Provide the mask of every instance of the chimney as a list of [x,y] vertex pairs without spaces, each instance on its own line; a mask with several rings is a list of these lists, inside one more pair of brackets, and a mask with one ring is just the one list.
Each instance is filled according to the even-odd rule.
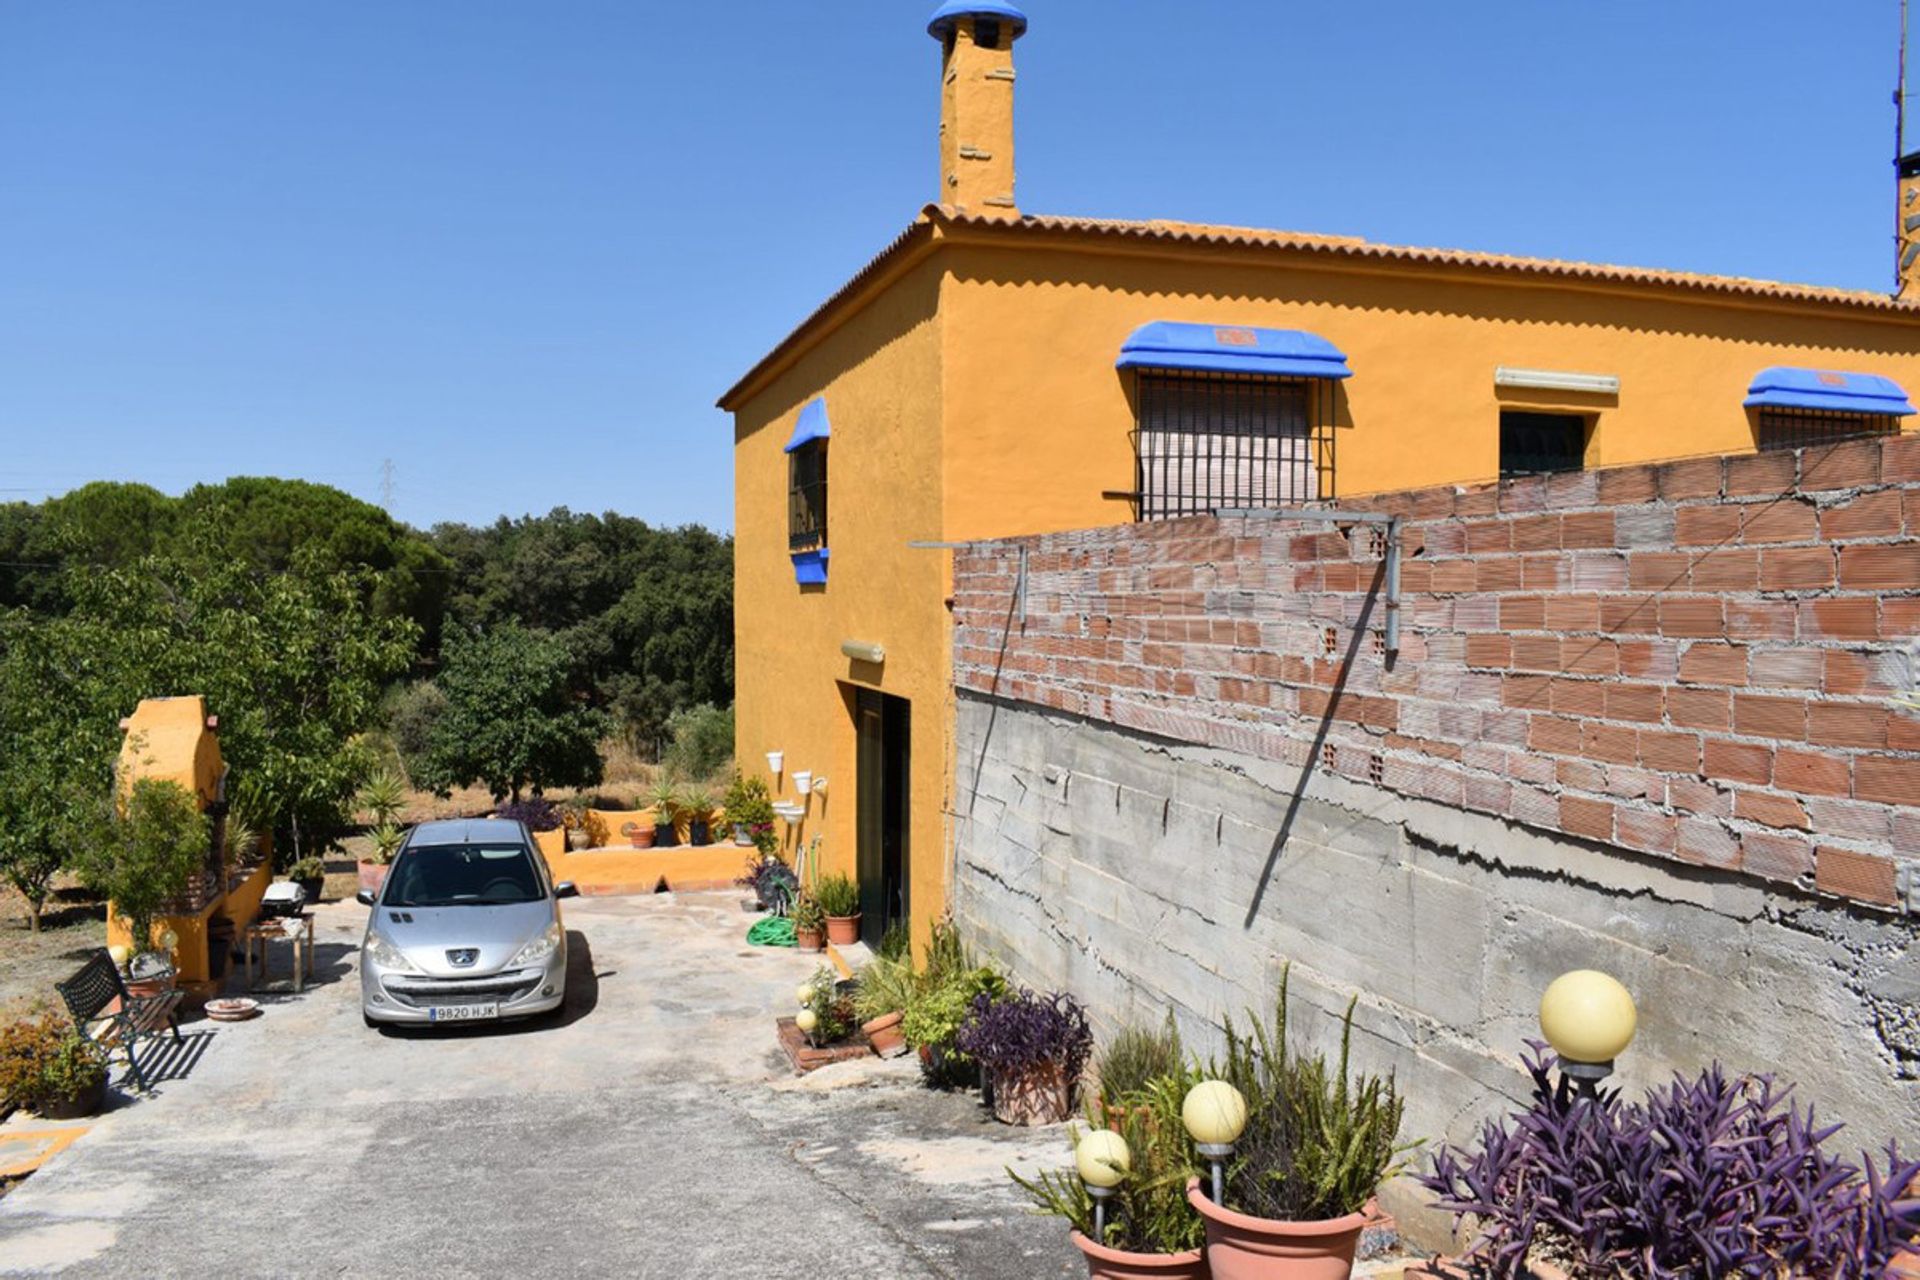
[[942,45],[941,175],[938,202],[978,216],[1018,217],[1014,194],[1014,42],[1027,31],[1027,19],[1018,7],[1000,0],[948,0],[933,16],[927,29]]

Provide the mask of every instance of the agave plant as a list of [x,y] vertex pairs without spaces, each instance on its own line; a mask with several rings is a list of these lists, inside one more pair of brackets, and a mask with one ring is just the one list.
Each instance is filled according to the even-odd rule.
[[374,827],[368,834],[372,846],[365,861],[382,865],[390,863],[404,840],[404,832],[396,823],[384,822]]
[[406,784],[399,774],[389,768],[383,767],[371,772],[357,794],[358,807],[371,816],[373,827],[396,824],[407,799]]
[[1716,1062],[1693,1080],[1678,1076],[1637,1104],[1623,1103],[1617,1090],[1584,1100],[1551,1076],[1555,1060],[1542,1043],[1530,1042],[1531,1106],[1505,1120],[1486,1122],[1475,1150],[1439,1149],[1421,1182],[1440,1196],[1439,1206],[1478,1228],[1466,1263],[1479,1276],[1523,1276],[1529,1256],[1549,1256],[1581,1280],[1630,1274],[1663,1280],[1702,1276],[1878,1278],[1902,1246],[1920,1236],[1920,1201],[1911,1198],[1920,1164],[1903,1160],[1889,1142],[1884,1169],[1864,1154],[1857,1166],[1823,1149],[1841,1126],[1821,1126],[1768,1076],[1728,1077]]

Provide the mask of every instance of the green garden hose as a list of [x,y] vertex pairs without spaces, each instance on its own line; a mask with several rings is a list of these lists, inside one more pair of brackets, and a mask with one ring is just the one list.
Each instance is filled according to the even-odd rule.
[[797,945],[794,927],[791,919],[783,916],[767,916],[753,924],[747,932],[746,939],[750,945],[781,947],[792,947]]

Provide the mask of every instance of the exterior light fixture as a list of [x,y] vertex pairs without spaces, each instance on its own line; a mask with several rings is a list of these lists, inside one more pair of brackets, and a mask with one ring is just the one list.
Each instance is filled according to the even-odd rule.
[[116,966],[124,970],[131,955],[131,948],[123,944],[114,944],[108,948],[109,955]]
[[784,752],[780,750],[771,750],[766,753],[767,760],[770,773],[777,778],[782,774],[784,762]]
[[1114,1189],[1131,1173],[1131,1153],[1123,1137],[1109,1128],[1088,1132],[1075,1147],[1075,1160],[1077,1171],[1094,1201],[1096,1242],[1105,1243],[1106,1202],[1114,1193]]
[[802,1007],[811,1006],[814,988],[812,983],[804,983],[797,987],[795,993],[798,1004]]
[[824,793],[827,788],[827,779],[823,776],[816,776],[812,779],[811,786],[811,790],[815,793]]
[[810,794],[813,776],[811,771],[797,771],[792,775],[796,794],[803,796]]
[[1562,975],[1547,986],[1540,1003],[1539,1018],[1542,1033],[1557,1055],[1562,1073],[1575,1081],[1583,1097],[1597,1097],[1597,1084],[1612,1072],[1615,1058],[1629,1046],[1637,1028],[1637,1011],[1630,992],[1613,977],[1595,970],[1575,970]]
[[161,949],[170,955],[176,950],[179,941],[177,933],[172,928],[168,928],[163,931],[158,939]]
[[1247,1125],[1248,1109],[1244,1096],[1231,1084],[1220,1080],[1209,1080],[1196,1085],[1188,1091],[1182,1105],[1182,1122],[1195,1143],[1197,1151],[1210,1161],[1212,1172],[1213,1202],[1222,1204],[1224,1192],[1223,1164]]
[[1562,391],[1606,395],[1619,395],[1620,381],[1618,376],[1498,366],[1495,371],[1495,387]]
[[855,661],[881,665],[885,660],[885,647],[880,643],[851,640],[844,640],[840,647],[843,655]]
[[817,1015],[809,1007],[800,1009],[795,1018],[796,1027],[806,1036],[810,1044],[813,1044],[813,1033],[818,1023]]

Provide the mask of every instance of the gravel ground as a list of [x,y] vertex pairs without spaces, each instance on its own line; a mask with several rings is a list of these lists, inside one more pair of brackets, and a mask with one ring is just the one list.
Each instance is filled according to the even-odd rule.
[[1058,1225],[1029,1216],[1003,1172],[1064,1162],[1063,1129],[1015,1130],[989,1122],[972,1099],[922,1090],[910,1062],[869,1059],[794,1079],[774,1045],[773,1019],[814,964],[796,953],[745,947],[746,916],[733,894],[580,900],[566,904],[571,952],[569,1003],[556,1018],[448,1033],[378,1032],[361,1026],[355,965],[364,912],[350,900],[319,909],[317,982],[302,995],[266,995],[264,1015],[243,1025],[189,1025],[186,1049],[168,1052],[153,1096],[117,1099],[89,1133],[0,1202],[0,1274],[128,1274],[739,1277],[788,1273],[824,1277],[1068,1276],[1085,1272]]

